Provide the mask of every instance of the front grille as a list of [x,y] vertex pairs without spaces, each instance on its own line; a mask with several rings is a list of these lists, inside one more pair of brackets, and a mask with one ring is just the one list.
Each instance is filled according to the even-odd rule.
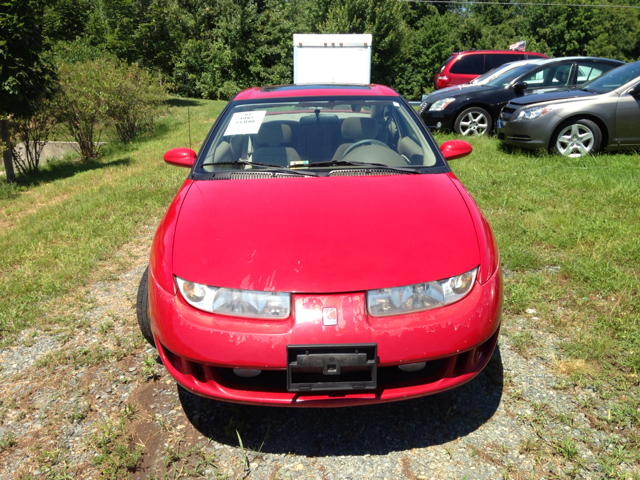
[[[446,378],[451,378],[475,372],[484,367],[493,350],[498,333],[497,332],[483,344],[468,351],[444,358],[426,362],[426,368],[417,372],[404,372],[396,366],[377,367],[378,387],[386,389],[433,383]],[[287,370],[264,370],[256,377],[246,378],[235,375],[232,368],[225,368],[199,363],[178,355],[168,349],[156,339],[161,355],[165,355],[170,367],[179,374],[187,378],[191,378],[202,384],[210,383],[239,390],[251,390],[279,392],[287,392]]]
[[517,110],[515,109],[507,106],[502,109],[501,115],[500,113],[500,118],[504,123],[508,122],[513,113]]

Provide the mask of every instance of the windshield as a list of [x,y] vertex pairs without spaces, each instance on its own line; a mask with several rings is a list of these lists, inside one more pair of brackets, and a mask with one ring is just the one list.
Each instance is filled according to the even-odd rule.
[[535,68],[535,64],[526,64],[509,70],[499,75],[494,79],[488,82],[486,85],[496,87],[503,87],[509,85],[512,81],[521,76],[529,72],[534,68]]
[[490,70],[482,75],[479,76],[469,82],[469,83],[473,84],[477,84],[482,82],[495,74],[505,66],[501,67],[498,67]]
[[640,61],[621,66],[606,73],[590,82],[585,83],[581,88],[598,93],[606,93],[616,89],[640,76]]
[[406,105],[394,97],[363,98],[323,97],[319,98],[287,98],[258,102],[233,102],[224,114],[200,156],[199,167],[204,172],[272,167],[304,170],[310,168],[335,168],[336,162],[348,163],[376,164],[391,167],[407,167],[434,166],[438,161],[432,146]]

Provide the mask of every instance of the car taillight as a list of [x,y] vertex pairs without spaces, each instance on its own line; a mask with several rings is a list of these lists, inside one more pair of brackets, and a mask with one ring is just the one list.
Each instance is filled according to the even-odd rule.
[[438,89],[443,88],[449,83],[450,79],[449,77],[445,75],[443,77],[442,75],[438,77]]

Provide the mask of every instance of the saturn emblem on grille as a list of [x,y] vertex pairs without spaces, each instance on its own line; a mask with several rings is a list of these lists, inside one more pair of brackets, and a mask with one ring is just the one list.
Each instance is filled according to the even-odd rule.
[[324,326],[337,325],[337,309],[332,307],[328,308],[323,308],[322,312],[323,316],[323,322]]

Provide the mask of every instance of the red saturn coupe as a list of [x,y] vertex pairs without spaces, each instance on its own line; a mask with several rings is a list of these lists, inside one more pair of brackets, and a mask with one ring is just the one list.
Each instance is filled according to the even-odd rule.
[[498,250],[491,229],[473,199],[451,171],[446,161],[470,154],[472,146],[462,141],[448,141],[439,147],[414,110],[396,91],[384,86],[291,85],[247,89],[236,96],[217,119],[198,154],[189,149],[172,149],[163,157],[167,163],[190,168],[190,172],[162,220],[153,241],[149,267],[141,281],[138,296],[138,318],[143,335],[156,346],[163,363],[180,385],[197,395],[230,402],[293,407],[333,407],[385,402],[417,397],[450,389],[471,380],[487,364],[495,347],[500,325],[503,293]]

